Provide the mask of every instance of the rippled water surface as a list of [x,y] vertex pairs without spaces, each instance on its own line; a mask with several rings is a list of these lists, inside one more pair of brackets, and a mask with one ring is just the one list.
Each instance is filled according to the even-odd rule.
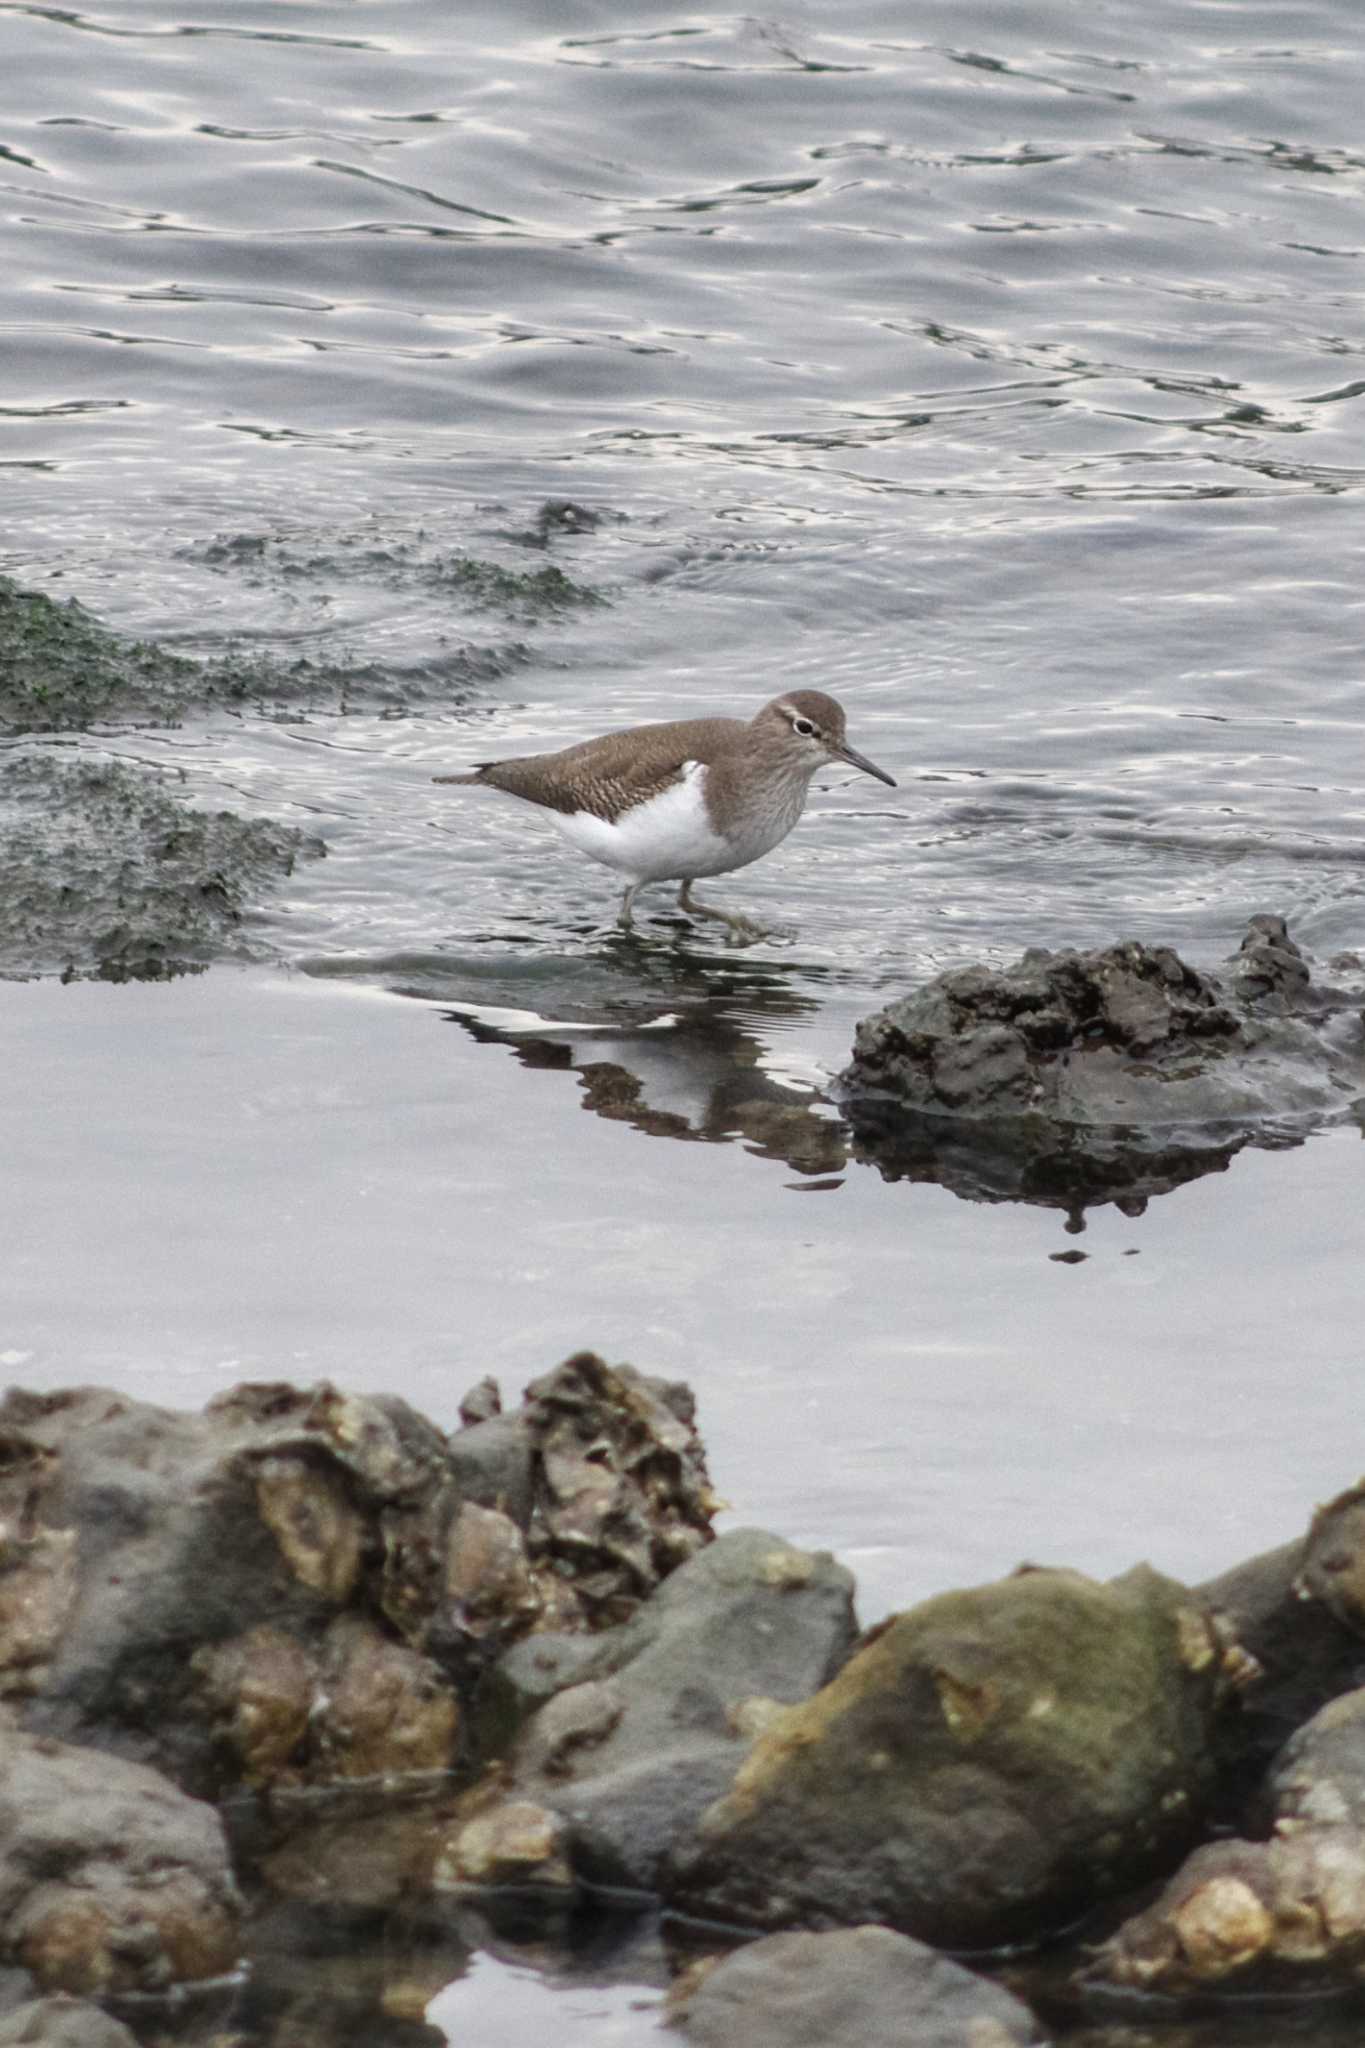
[[[1135,934],[1216,959],[1268,908],[1319,956],[1365,940],[1365,743],[1362,739],[1365,56],[1352,0],[967,0],[683,15],[650,1],[237,0],[194,16],[113,0],[91,12],[0,1],[0,570],[188,652],[322,664],[354,679],[342,708],[107,734],[79,745],[182,771],[192,800],[290,819],[326,840],[251,931],[258,966],[168,988],[0,988],[0,1056],[12,1081],[5,1361],[31,1384],[98,1378],[186,1404],[243,1375],[322,1374],[405,1393],[441,1421],[490,1366],[509,1391],[582,1342],[694,1382],[718,1486],[740,1515],[847,1556],[871,1613],[1035,1555],[1107,1573],[1140,1556],[1194,1577],[1295,1531],[1314,1499],[1357,1477],[1361,1152],[1354,1126],[1285,1153],[1253,1153],[1132,1215],[1101,1209],[1078,1237],[1055,1211],[973,1204],[857,1166],[809,1091],[844,1061],[857,1016],[947,963]],[[679,922],[661,890],[636,944],[614,934],[612,881],[517,807],[430,784],[440,770],[645,719],[750,709],[792,683],[834,689],[859,744],[901,787],[832,772],[777,855],[708,889],[782,928],[742,954]],[[563,602],[529,602],[459,571],[464,560],[569,578]],[[581,2023],[584,2040],[653,2031],[627,2000]]]

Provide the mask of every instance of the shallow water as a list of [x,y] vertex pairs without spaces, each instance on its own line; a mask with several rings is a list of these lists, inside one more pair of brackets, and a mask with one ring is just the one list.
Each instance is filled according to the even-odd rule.
[[[487,1369],[510,1391],[584,1342],[695,1385],[717,1485],[739,1517],[836,1550],[858,1570],[866,1615],[1032,1557],[1118,1571],[1140,1556],[1194,1578],[1295,1532],[1313,1502],[1355,1479],[1362,1151],[1355,1127],[1233,1163],[1131,1215],[980,1206],[855,1165],[809,1091],[843,1062],[859,1014],[946,963],[1133,934],[1218,958],[1254,910],[1277,909],[1319,956],[1365,939],[1365,753],[1361,717],[1365,160],[1357,146],[1365,60],[1348,0],[874,5],[756,17],[674,13],[650,1],[248,5],[187,17],[132,0],[84,13],[0,1],[0,570],[186,650],[339,663],[359,679],[345,714],[226,716],[79,744],[183,771],[193,800],[302,822],[327,840],[252,929],[259,965],[169,987],[0,986],[0,1056],[11,1081],[4,1362],[29,1385],[95,1379],[188,1405],[241,1376],[321,1375],[402,1392],[442,1422]],[[428,779],[481,754],[555,745],[639,719],[748,708],[793,682],[836,690],[857,743],[902,785],[822,775],[803,825],[773,858],[708,890],[785,930],[741,954],[676,920],[661,890],[637,945],[614,934],[612,881],[518,809]],[[464,554],[526,572],[552,564],[608,603],[518,609],[451,573]],[[593,510],[597,522],[536,526],[555,497]]]

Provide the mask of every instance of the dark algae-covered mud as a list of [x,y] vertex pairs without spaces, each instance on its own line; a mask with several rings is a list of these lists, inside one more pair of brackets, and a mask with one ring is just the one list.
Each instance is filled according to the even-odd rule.
[[[323,838],[292,825],[185,802],[185,775],[123,760],[12,746],[0,758],[0,975],[155,979],[202,968],[215,957],[251,958],[266,950],[261,933],[248,934],[253,911],[304,860],[324,852]],[[74,599],[60,601],[0,576],[0,731],[18,739],[162,728],[254,706],[277,718],[381,704],[399,710],[414,702],[466,703],[472,679],[491,680],[518,658],[515,642],[502,650],[465,646],[409,671],[370,668],[363,662],[288,660],[246,651],[200,660],[111,630]],[[495,612],[517,627],[605,601],[551,563],[524,570],[461,554],[397,544],[381,552],[380,571],[449,590],[467,610]],[[316,574],[318,563],[283,545],[243,537],[204,549],[206,559],[277,576]],[[326,558],[353,562],[342,546]]]
[[179,798],[174,774],[91,759],[11,754],[0,760],[0,976],[20,978],[53,973],[68,979],[158,979],[202,969],[217,957],[252,957],[251,912],[302,861],[322,854],[319,839],[273,821],[191,808]]
[[[203,968],[215,957],[252,951],[242,929],[254,906],[291,872],[296,860],[321,853],[321,841],[291,826],[186,804],[181,774],[66,750],[10,745],[0,755],[0,975],[17,978],[46,974],[107,980],[156,979]],[[163,726],[209,704],[238,702],[251,691],[225,664],[208,665],[107,630],[75,601],[60,603],[0,576],[0,726],[15,736],[85,732],[101,726]]]
[[101,722],[169,723],[214,693],[201,664],[169,652],[149,641],[129,641],[107,630],[76,600],[59,601],[0,576],[0,730],[12,733],[84,731]]
[[[113,727],[173,725],[196,713],[255,705],[281,714],[397,703],[465,703],[471,682],[488,681],[526,656],[528,650],[468,643],[410,672],[370,672],[362,655],[321,660],[273,655],[245,644],[207,659],[179,654],[150,639],[132,638],[114,631],[74,598],[57,599],[0,575],[0,734],[78,733]],[[230,570],[249,589],[254,581],[364,574],[401,589],[415,585],[448,600],[458,614],[495,614],[519,629],[607,601],[553,564],[524,569],[444,548],[395,539],[383,547],[348,546],[344,535],[322,554],[275,537],[243,535],[207,543],[198,553],[205,567]]]

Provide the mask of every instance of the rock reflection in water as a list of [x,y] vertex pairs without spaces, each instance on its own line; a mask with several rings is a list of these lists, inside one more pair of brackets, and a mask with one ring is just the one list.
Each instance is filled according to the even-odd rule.
[[1351,1109],[1365,1080],[1358,959],[1342,955],[1332,962],[1336,983],[1317,983],[1282,917],[1253,916],[1239,951],[1219,969],[1195,970],[1169,948],[1126,942],[1085,953],[1032,950],[1007,969],[971,967],[946,973],[860,1023],[852,1061],[837,1085],[857,1138],[855,1156],[875,1163],[886,1179],[937,1180],[970,1200],[1023,1200],[1067,1210],[1076,1229],[1085,1208],[1111,1202],[1136,1215],[1150,1198],[1225,1167],[1244,1145],[1283,1148]]
[[[875,1166],[886,1181],[934,1182],[966,1200],[994,1202],[1016,1201],[1065,1211],[1071,1231],[1083,1231],[1085,1210],[1111,1204],[1132,1218],[1143,1214],[1150,1200],[1211,1173],[1225,1171],[1235,1155],[1251,1141],[1245,1132],[1230,1133],[1224,1142],[1209,1132],[1172,1133],[1158,1150],[1141,1133],[1119,1127],[1106,1131],[1062,1129],[1041,1116],[983,1125],[972,1120],[896,1111],[881,1128],[870,1113],[863,1114],[852,1158]],[[1299,1137],[1285,1137],[1284,1144],[1302,1142]]]
[[[489,1897],[477,1905],[388,1882],[439,1822],[441,1801],[376,1799],[372,1790],[364,1857],[356,1856],[355,1810],[340,1814],[333,1828],[322,1818],[289,1841],[289,1822],[278,1822],[282,1836],[271,1869],[283,1885],[260,1887],[253,1927],[252,1970],[234,1998],[232,2016],[239,2038],[320,2048],[354,2040],[372,2048],[442,2048],[446,2041],[477,2041],[485,2048],[515,2040],[518,2019],[527,2040],[554,2009],[557,2039],[569,2043],[652,2039],[669,1967],[659,1940],[657,1910],[614,1909],[604,1900],[570,1910],[529,1896]],[[316,1848],[334,1874],[345,1834],[347,1877],[335,1899],[292,1897],[289,1879]],[[369,1904],[361,1902],[355,1867],[371,1857],[370,1830],[378,1827]],[[605,2005],[620,2013],[624,2032],[604,2032],[600,2018]],[[407,1841],[408,1854],[392,1854],[397,1842]]]

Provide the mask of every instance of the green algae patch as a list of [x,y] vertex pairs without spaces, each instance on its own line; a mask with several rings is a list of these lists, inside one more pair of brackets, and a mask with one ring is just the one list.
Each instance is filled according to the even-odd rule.
[[[399,713],[413,705],[461,708],[486,684],[520,668],[533,658],[533,649],[520,637],[489,645],[483,630],[461,646],[438,645],[404,665],[334,654],[319,660],[300,655],[283,661],[229,643],[211,658],[199,659],[171,652],[153,642],[126,637],[104,625],[75,600],[59,601],[0,576],[0,735],[171,725],[215,707],[253,707],[269,715],[296,715],[310,709],[343,715],[364,707]],[[466,557],[414,566],[385,554],[396,578],[438,590],[468,611],[498,611],[518,628],[607,601],[549,566],[525,574]],[[334,572],[338,564],[329,556],[314,564],[274,546],[263,559],[274,575],[305,575],[319,565]],[[258,557],[242,538],[204,559],[259,566]]]
[[0,977],[15,979],[57,974],[65,979],[156,980],[201,970],[216,958],[255,958],[263,949],[250,930],[251,908],[291,873],[297,860],[322,853],[322,843],[276,821],[190,809],[177,798],[173,778],[120,763],[34,753],[14,756],[0,762]]
[[471,557],[458,557],[447,562],[440,573],[440,580],[450,585],[466,601],[481,608],[498,609],[510,617],[521,619],[604,605],[606,600],[589,586],[577,583],[553,565],[530,571],[513,571],[494,563]]
[[207,694],[202,665],[145,641],[129,640],[106,629],[74,600],[59,602],[0,577],[0,729],[12,732],[76,730],[111,721],[172,722]]
[[57,601],[0,577],[0,733],[19,734],[94,730],[123,726],[168,726],[210,706],[273,705],[281,709],[325,703],[346,710],[349,690],[365,696],[366,675],[298,659],[283,665],[257,655],[241,658],[230,652],[210,662],[175,654],[150,641],[128,638],[103,625],[76,600]]
[[[569,613],[608,605],[608,599],[591,585],[573,579],[553,563],[526,570],[446,547],[426,528],[404,535],[373,529],[316,540],[296,535],[244,533],[221,535],[196,551],[196,558],[206,567],[258,585],[316,583],[329,588],[340,580],[368,582],[378,589],[431,593],[468,610],[499,613],[518,623],[557,619]],[[538,531],[503,535],[524,545],[546,546],[556,532],[586,530],[596,522],[583,510],[577,527],[570,523],[567,509],[544,507]]]

